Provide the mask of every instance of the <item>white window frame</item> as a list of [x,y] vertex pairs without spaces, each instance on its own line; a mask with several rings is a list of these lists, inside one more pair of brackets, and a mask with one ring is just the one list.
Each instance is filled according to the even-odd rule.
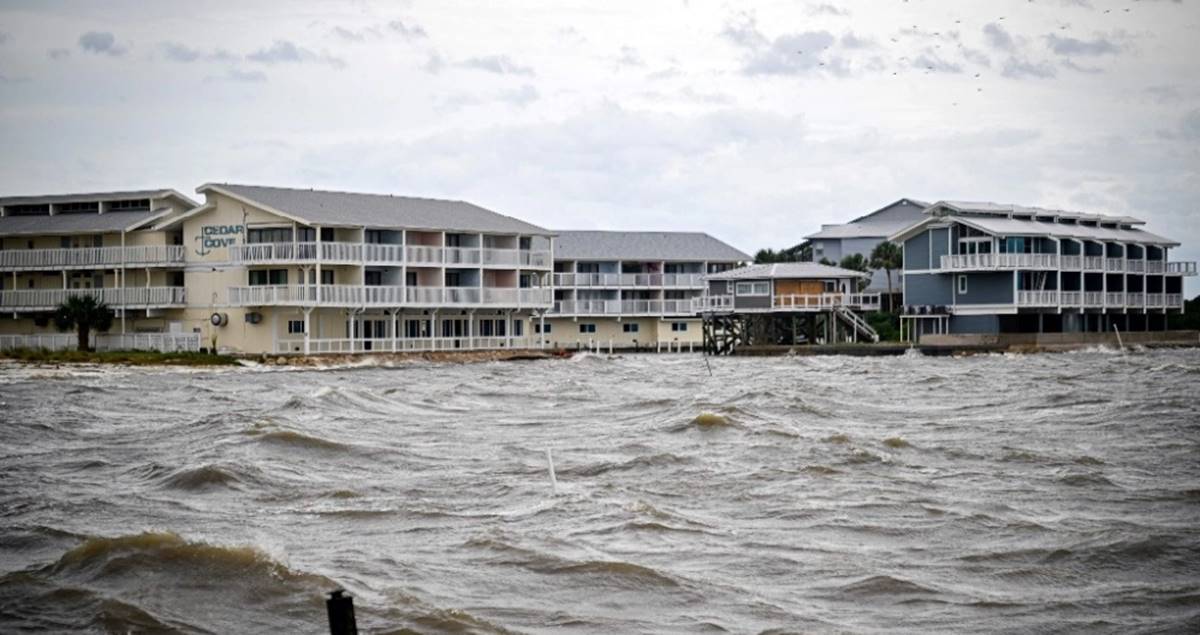
[[579,323],[579,330],[580,334],[596,334],[596,323]]
[[[304,334],[304,320],[288,320],[287,327],[287,334]],[[296,329],[296,325],[298,325],[298,330]]]
[[735,286],[735,294],[740,297],[761,297],[770,295],[770,281],[738,281]]
[[968,292],[968,288],[967,275],[959,275],[957,283],[957,291],[958,295],[966,295]]
[[672,332],[688,332],[688,322],[672,322]]
[[629,322],[623,324],[623,333],[638,333],[640,324],[634,323],[627,323]]

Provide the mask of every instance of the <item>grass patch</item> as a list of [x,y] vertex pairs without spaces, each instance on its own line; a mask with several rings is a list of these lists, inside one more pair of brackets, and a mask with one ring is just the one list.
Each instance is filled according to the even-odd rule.
[[79,363],[141,365],[208,366],[222,366],[237,365],[237,358],[224,355],[217,355],[195,352],[173,352],[167,353],[152,351],[93,351],[30,349],[16,349],[0,352],[0,357],[31,363]]
[[872,312],[865,315],[866,320],[875,331],[879,334],[880,342],[896,342],[900,340],[899,321],[899,316],[888,312]]

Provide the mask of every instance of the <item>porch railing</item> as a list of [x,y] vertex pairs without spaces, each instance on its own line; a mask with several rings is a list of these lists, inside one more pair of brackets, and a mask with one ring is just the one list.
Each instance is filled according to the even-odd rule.
[[1059,258],[1058,254],[1022,253],[1017,254],[1005,253],[995,253],[991,254],[970,254],[942,255],[940,261],[940,268],[947,270],[1044,269],[1057,269],[1059,265]]
[[[201,341],[200,333],[131,333],[121,334],[93,332],[89,338],[89,345],[96,350],[147,350],[163,352],[199,352]],[[63,350],[76,349],[78,341],[77,335],[73,333],[57,334],[0,335],[0,350],[29,349]]]
[[1121,272],[1125,271],[1125,264],[1126,262],[1124,258],[1106,258],[1106,270],[1112,272]]
[[1171,274],[1181,274],[1187,276],[1193,276],[1197,275],[1197,262],[1168,262],[1166,265],[1165,272]]
[[45,249],[12,249],[0,250],[0,270],[80,269],[97,268],[114,268],[122,265],[142,267],[179,265],[185,261],[185,247],[177,245],[140,245],[121,247],[63,248]]
[[70,297],[92,297],[114,309],[123,307],[132,308],[159,308],[185,305],[186,301],[185,289],[181,287],[125,287],[120,288],[64,289],[33,289],[0,291],[0,308],[11,310],[51,310]]
[[[485,337],[393,338],[309,338],[307,350],[309,354],[404,352],[429,352],[467,350],[531,349],[540,347],[543,343],[535,337],[501,337],[489,336]],[[306,350],[304,338],[289,338],[277,340],[273,349],[276,354],[303,354]]]
[[1083,271],[1104,271],[1104,266],[1105,260],[1103,256],[1083,256]]
[[543,308],[549,308],[553,291],[548,288],[527,288],[421,287],[355,285],[263,286],[232,287],[228,289],[229,304],[236,306],[352,306],[395,307],[416,305],[436,307],[441,306],[488,306]]
[[1056,290],[1024,290],[1018,292],[1018,306],[1033,306],[1037,307],[1052,306],[1057,306],[1059,303],[1059,292]]

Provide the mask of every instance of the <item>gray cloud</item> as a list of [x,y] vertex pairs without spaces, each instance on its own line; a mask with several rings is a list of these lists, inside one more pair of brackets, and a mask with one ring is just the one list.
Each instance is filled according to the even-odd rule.
[[485,71],[497,74],[533,76],[535,71],[530,67],[516,64],[507,55],[489,55],[469,58],[457,64],[461,67]]
[[1120,46],[1105,38],[1101,37],[1088,41],[1081,40],[1070,37],[1061,37],[1051,34],[1044,37],[1048,48],[1058,55],[1072,55],[1095,56],[1118,53],[1122,50]]
[[758,31],[755,20],[751,15],[743,14],[738,21],[726,25],[722,32],[722,36],[746,52],[741,72],[746,75],[795,75],[824,70],[840,75],[848,74],[850,69],[846,60],[825,52],[838,41],[829,31],[815,31],[785,34],[770,41]]
[[988,44],[997,49],[1005,51],[1013,51],[1016,45],[1012,36],[1002,27],[998,24],[994,23],[989,23],[983,27],[983,33]]
[[8,34],[4,32],[0,32],[0,45],[2,45],[6,43],[9,37],[9,35]]
[[1057,73],[1056,69],[1048,63],[1044,62],[1032,62],[1030,61],[1013,57],[1006,60],[1001,68],[1001,74],[1005,77],[1016,79],[1028,77],[1039,78],[1051,78],[1056,77]]
[[168,60],[176,62],[187,63],[198,61],[229,62],[236,60],[240,57],[222,49],[208,51],[192,48],[180,43],[167,41],[160,45],[164,55]]
[[859,49],[874,48],[877,42],[870,38],[859,37],[852,32],[847,32],[840,38],[840,44],[843,48],[850,49]]
[[435,51],[430,54],[425,64],[422,66],[423,70],[431,74],[438,74],[446,67],[446,63],[442,56]]
[[52,60],[57,61],[65,59],[70,57],[70,52],[68,49],[60,48],[55,48],[47,50],[47,56]]
[[807,12],[811,15],[828,15],[842,17],[846,17],[850,15],[850,12],[846,9],[827,3],[823,3],[816,5],[810,5]]
[[286,40],[276,40],[271,47],[248,54],[245,58],[251,61],[270,65],[277,64],[292,64],[315,63],[326,64],[339,69],[345,67],[345,63],[342,59],[335,57],[324,51],[317,53]]
[[426,30],[420,25],[411,23],[406,25],[402,20],[393,20],[387,24],[389,30],[399,35],[404,39],[411,40],[423,39],[428,37]]
[[1145,88],[1145,92],[1153,97],[1156,102],[1162,104],[1176,102],[1182,100],[1182,94],[1178,87],[1173,85],[1158,85]]
[[963,69],[960,65],[944,60],[932,53],[926,52],[912,60],[912,66],[917,69],[935,72],[961,73]]
[[535,87],[529,84],[524,84],[518,89],[504,92],[500,94],[500,99],[522,107],[540,99],[540,93]]
[[1183,138],[1191,140],[1195,140],[1200,139],[1200,109],[1194,109],[1183,116],[1180,126],[1180,133]]
[[354,31],[341,26],[336,26],[330,31],[336,36],[341,39],[352,42],[360,42],[365,40],[367,30],[358,31]]
[[637,49],[629,46],[622,46],[620,55],[617,60],[618,66],[644,67],[645,63]]
[[255,70],[246,71],[235,68],[228,68],[223,76],[212,76],[204,78],[206,82],[222,82],[245,83],[266,83],[267,77],[263,72]]
[[112,56],[120,56],[127,52],[128,48],[117,43],[115,36],[109,32],[90,31],[83,34],[79,37],[78,43],[81,49],[87,52]]
[[1077,72],[1088,74],[1099,74],[1104,72],[1103,68],[1091,66],[1084,66],[1077,63],[1070,59],[1063,59],[1060,64],[1064,67]]

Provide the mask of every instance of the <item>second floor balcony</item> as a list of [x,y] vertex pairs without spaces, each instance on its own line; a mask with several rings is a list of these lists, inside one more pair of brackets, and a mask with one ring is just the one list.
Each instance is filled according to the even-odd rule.
[[667,300],[564,300],[555,302],[550,314],[558,316],[667,316],[692,315],[692,299],[669,299]]
[[743,308],[737,308],[737,298],[731,295],[707,295],[692,299],[694,313],[709,312],[726,313],[743,311],[748,312],[824,312],[842,309],[848,309],[860,311],[879,311],[881,306],[881,294],[855,293],[821,293],[819,294],[798,294],[776,295],[771,298],[770,306],[755,306]]
[[581,287],[590,288],[665,288],[696,289],[703,288],[705,284],[705,274],[696,273],[684,274],[676,274],[642,273],[638,274],[598,273],[555,273],[554,278],[554,286],[561,288]]
[[548,309],[552,303],[552,290],[547,288],[443,287],[348,285],[317,285],[299,286],[277,285],[254,285],[228,288],[228,301],[231,306],[248,307],[281,306],[314,307],[318,306],[399,308],[407,307],[428,308],[513,308]]
[[1133,258],[1120,258],[1092,255],[1023,254],[1016,254],[993,254],[941,255],[938,269],[951,272],[966,271],[1054,270],[1105,273],[1157,274],[1197,276],[1196,262],[1171,262]]
[[0,270],[13,271],[92,269],[108,269],[124,267],[150,267],[181,266],[185,260],[185,247],[177,245],[143,245],[145,246],[32,249],[12,249],[0,250]]
[[92,297],[114,309],[122,308],[139,309],[183,307],[186,303],[186,295],[184,287],[126,287],[120,288],[62,289],[29,289],[0,291],[0,311],[52,311],[70,297]]
[[1183,294],[1111,291],[1068,291],[1046,290],[1023,290],[1018,292],[1017,306],[1029,308],[1054,308],[1058,307],[1084,309],[1181,309],[1183,305]]
[[512,249],[475,248],[342,242],[290,242],[286,243],[249,243],[230,247],[230,260],[235,263],[250,265],[291,264],[314,264],[318,263],[350,265],[359,264],[390,266],[454,266],[530,268],[547,269],[551,264],[549,252]]

